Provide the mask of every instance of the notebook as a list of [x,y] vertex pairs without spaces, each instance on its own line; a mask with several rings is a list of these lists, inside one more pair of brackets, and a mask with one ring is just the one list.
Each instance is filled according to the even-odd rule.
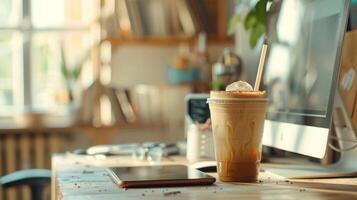
[[183,186],[202,185],[208,185],[213,184],[216,180],[215,178],[200,171],[196,169],[188,167],[184,165],[163,165],[159,166],[144,166],[122,167],[118,167],[108,168],[108,172],[116,184],[124,188],[134,188],[157,187]]

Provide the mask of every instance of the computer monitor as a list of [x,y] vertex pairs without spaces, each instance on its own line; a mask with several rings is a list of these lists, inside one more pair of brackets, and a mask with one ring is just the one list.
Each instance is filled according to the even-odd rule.
[[263,139],[263,144],[269,146],[293,152],[318,158],[323,158],[327,145],[332,119],[341,52],[349,10],[349,0],[283,0],[280,5],[275,5],[274,9],[277,9],[275,20],[269,21],[268,32],[268,41],[270,48],[266,62],[262,88],[268,91],[269,104]]

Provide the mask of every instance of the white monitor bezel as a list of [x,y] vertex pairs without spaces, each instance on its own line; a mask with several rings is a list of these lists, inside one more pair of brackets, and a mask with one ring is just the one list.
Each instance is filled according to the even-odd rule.
[[284,150],[322,159],[325,155],[328,138],[329,128],[325,128],[310,126],[301,125],[283,122],[279,122],[267,120],[265,122],[263,138],[263,145],[278,148]]
[[[268,120],[265,120],[264,132],[262,141],[263,145],[272,147],[296,153],[304,155],[322,159],[325,155],[330,129],[331,128],[324,126],[313,126]],[[337,48],[335,64],[334,75],[331,88],[329,105],[328,105],[326,118],[330,126],[332,119],[332,113],[334,105],[334,100],[336,89],[341,55],[344,36],[344,34],[340,34],[338,40],[338,44]],[[342,22],[346,24],[341,24],[341,26],[347,28],[347,21],[349,10],[349,0],[345,0],[344,11],[342,18]]]

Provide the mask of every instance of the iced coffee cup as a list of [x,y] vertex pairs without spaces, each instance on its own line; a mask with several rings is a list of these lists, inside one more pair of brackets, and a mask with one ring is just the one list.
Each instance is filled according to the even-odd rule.
[[226,91],[211,91],[210,96],[207,101],[209,105],[214,139],[215,154],[217,162],[217,172],[221,181],[232,182],[255,182],[257,179],[261,157],[262,139],[267,103],[266,93],[263,91],[253,91],[252,87],[247,83],[239,81],[227,87]]

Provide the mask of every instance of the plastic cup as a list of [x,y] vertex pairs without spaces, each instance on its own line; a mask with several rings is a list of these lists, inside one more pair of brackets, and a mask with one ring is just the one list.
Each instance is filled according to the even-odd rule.
[[212,91],[210,97],[207,101],[209,105],[214,139],[215,154],[217,162],[217,170],[220,180],[226,182],[256,182],[257,180],[260,165],[262,144],[262,137],[267,106],[267,101],[265,92],[238,92]]

